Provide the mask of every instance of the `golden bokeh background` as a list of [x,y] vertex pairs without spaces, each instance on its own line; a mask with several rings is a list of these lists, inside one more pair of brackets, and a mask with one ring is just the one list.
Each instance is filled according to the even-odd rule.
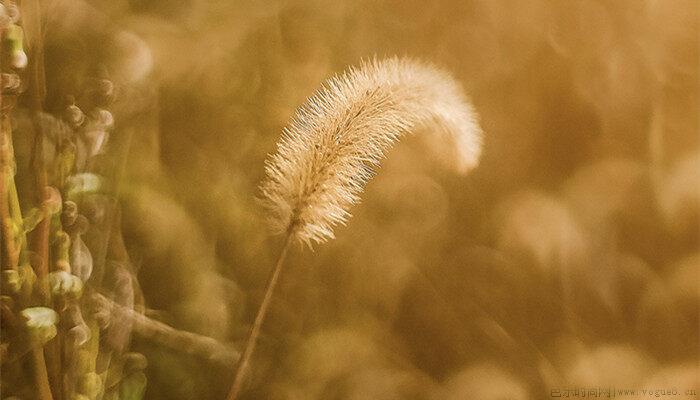
[[[485,133],[482,162],[469,176],[454,176],[419,134],[397,145],[369,185],[348,226],[336,229],[337,239],[313,250],[294,248],[253,360],[247,399],[544,399],[566,388],[699,389],[699,183],[700,159],[698,119],[699,7],[695,0],[547,0],[513,1],[488,0],[284,1],[61,0],[48,3],[46,29],[47,109],[51,110],[96,64],[106,65],[116,86],[115,127],[108,152],[120,195],[125,241],[151,315],[176,327],[208,336],[240,348],[262,295],[265,281],[282,245],[280,237],[269,237],[257,198],[265,160],[293,112],[325,79],[366,58],[405,55],[430,62],[452,73],[472,100]],[[132,347],[148,356],[148,399],[224,399],[234,369],[133,338]]]

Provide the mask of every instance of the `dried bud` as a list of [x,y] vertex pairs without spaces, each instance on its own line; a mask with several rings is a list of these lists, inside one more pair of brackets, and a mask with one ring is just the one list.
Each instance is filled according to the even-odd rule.
[[52,295],[57,296],[75,298],[79,298],[82,293],[83,284],[80,278],[65,271],[57,271],[49,273],[49,283]]
[[83,124],[85,120],[85,115],[79,107],[73,104],[69,104],[66,108],[64,112],[64,118],[74,129],[77,128]]
[[2,93],[14,93],[19,91],[21,82],[18,75],[13,73],[0,73],[1,81],[1,87]]
[[17,69],[23,69],[27,66],[28,62],[28,59],[26,54],[23,50],[20,50],[12,52],[10,62],[13,67]]
[[12,3],[6,6],[6,11],[9,18],[12,23],[16,23],[20,20],[21,16],[21,14],[19,8],[16,4]]
[[112,96],[114,91],[114,87],[113,82],[107,79],[101,79],[98,84],[98,88],[100,92],[103,96]]
[[95,88],[91,90],[90,94],[93,101],[96,105],[101,106],[105,106],[109,104],[113,99],[114,93],[114,85],[111,80],[105,79],[97,79],[96,82]]
[[95,124],[103,129],[108,129],[112,127],[114,123],[114,119],[111,113],[107,110],[98,108],[93,111],[90,116]]
[[7,28],[5,38],[10,55],[12,68],[21,69],[25,68],[28,60],[23,48],[23,38],[24,34],[22,29],[19,25],[10,24]]
[[78,196],[89,193],[94,193],[100,190],[102,185],[102,179],[97,175],[90,173],[81,173],[72,175],[66,179],[67,195],[67,199],[73,199]]
[[11,22],[10,16],[8,15],[8,11],[6,7],[1,3],[0,4],[0,30],[3,30],[7,28]]
[[61,210],[62,204],[62,200],[60,192],[55,188],[47,185],[44,189],[44,199],[42,205],[48,214],[51,215],[59,213]]
[[52,309],[45,307],[32,307],[22,310],[20,313],[25,322],[30,337],[33,342],[42,346],[53,338],[57,333],[56,323],[58,322],[58,314]]
[[3,293],[14,294],[18,293],[20,291],[22,284],[21,276],[17,270],[2,270],[2,280],[1,285]]
[[78,216],[78,208],[75,202],[69,200],[64,202],[63,207],[63,211],[61,217],[61,221],[64,227],[72,226],[75,222]]

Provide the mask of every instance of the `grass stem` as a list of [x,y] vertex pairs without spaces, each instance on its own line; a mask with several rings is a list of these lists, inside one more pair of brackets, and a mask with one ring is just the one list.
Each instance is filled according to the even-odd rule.
[[257,313],[246,342],[242,355],[235,372],[233,383],[227,397],[228,400],[236,400],[241,389],[249,365],[250,359],[255,349],[261,330],[262,325],[270,305],[273,293],[279,279],[293,236],[289,231],[282,250],[268,281],[263,299]]

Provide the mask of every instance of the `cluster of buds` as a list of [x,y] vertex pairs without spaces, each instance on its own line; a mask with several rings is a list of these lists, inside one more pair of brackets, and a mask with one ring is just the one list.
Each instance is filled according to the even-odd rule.
[[75,149],[75,167],[78,172],[85,172],[90,170],[90,160],[103,152],[114,124],[114,119],[110,111],[106,109],[112,101],[114,96],[114,84],[108,79],[102,78],[88,80],[89,87],[84,94],[82,103],[91,110],[86,113],[77,105],[74,96],[69,96],[66,100],[66,105],[63,111],[63,119],[76,132]]
[[[137,312],[137,289],[128,256],[120,248],[111,255],[112,221],[118,211],[114,206],[114,199],[105,189],[104,167],[111,167],[102,161],[115,122],[110,108],[117,90],[105,71],[98,71],[69,97],[51,98],[56,87],[51,85],[45,91],[43,71],[41,38],[50,37],[44,30],[48,25],[40,17],[49,14],[38,8],[24,9],[24,18],[20,16],[19,0],[0,0],[0,88],[2,112],[0,116],[0,170],[5,186],[0,187],[0,236],[2,240],[0,278],[0,361],[19,376],[29,373],[34,377],[30,380],[17,379],[3,388],[3,398],[23,398],[91,400],[102,398],[138,399],[144,397],[146,359],[142,354],[127,352],[134,321],[150,321]],[[189,343],[200,344],[195,348],[207,348],[214,340],[180,332],[151,321],[164,336],[156,336],[166,345]],[[95,309],[89,300],[101,292],[107,292],[115,305],[132,312],[122,319],[109,308]],[[15,104],[28,105],[22,95],[28,89],[31,112],[14,114]],[[32,37],[28,61],[23,26],[33,33],[37,30],[36,42]],[[15,158],[15,150],[29,152],[26,159]],[[42,109],[45,100],[56,113],[51,114]],[[31,185],[15,185],[15,178],[24,179]],[[56,110],[57,101],[64,100],[62,109]]]
[[[103,151],[114,122],[112,115],[106,108],[111,102],[114,94],[114,85],[107,79],[91,80],[78,102],[70,97],[61,116],[65,124],[44,113],[36,117],[39,124],[48,123],[40,134],[44,134],[42,159],[48,175],[39,203],[22,214],[18,198],[3,197],[0,201],[7,202],[12,212],[3,212],[3,222],[8,226],[3,232],[3,240],[10,238],[18,256],[2,270],[1,298],[4,305],[3,322],[14,320],[18,323],[3,325],[2,347],[19,355],[17,346],[5,346],[19,339],[38,352],[58,335],[64,362],[55,373],[63,375],[62,380],[68,385],[63,389],[66,396],[90,399],[96,399],[104,386],[101,377],[79,360],[96,358],[93,347],[86,347],[94,333],[83,317],[81,298],[92,273],[92,255],[82,238],[89,226],[87,218],[79,213],[79,201],[70,201],[70,195],[77,198],[96,189],[101,179],[91,172],[91,160]],[[3,0],[0,4],[0,35],[2,68],[0,72],[0,91],[7,101],[2,102],[2,124],[3,162],[3,178],[14,187],[14,159],[10,118],[15,103],[14,99],[23,92],[22,71],[27,67],[28,61],[24,48],[24,34],[18,5],[13,0]],[[29,251],[27,237],[40,227],[48,230],[48,259]],[[38,272],[47,262],[49,267],[42,277]],[[86,114],[80,107],[89,110]],[[45,381],[46,377],[35,378]]]
[[4,66],[0,74],[0,89],[3,94],[18,94],[21,90],[21,80],[17,72],[22,70],[27,66],[28,60],[27,56],[24,50],[24,35],[22,27],[19,24],[21,17],[18,6],[13,1],[7,1],[0,4],[0,32],[2,36],[2,47],[3,57],[10,61]]
[[20,10],[13,1],[8,1],[4,4],[0,3],[0,29],[4,32],[3,37],[4,41],[3,45],[9,52],[11,66],[16,69],[22,69],[26,67],[28,59],[23,47],[23,38],[24,36],[22,28],[18,24],[21,18]]

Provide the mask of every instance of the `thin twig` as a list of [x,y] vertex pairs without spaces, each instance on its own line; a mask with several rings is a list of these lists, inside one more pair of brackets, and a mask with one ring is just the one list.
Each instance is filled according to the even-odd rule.
[[212,338],[190,332],[178,330],[164,323],[152,319],[129,308],[117,304],[100,294],[95,294],[95,298],[98,309],[105,309],[109,312],[110,320],[115,320],[123,324],[131,324],[134,334],[168,348],[181,352],[213,361],[222,365],[229,366],[239,359],[239,353],[232,348]]
[[243,353],[236,370],[233,383],[227,397],[228,400],[235,400],[240,392],[248,367],[250,359],[255,349],[260,334],[261,328],[270,305],[273,293],[280,276],[293,236],[290,230],[287,234],[284,246],[275,267],[270,276],[266,289],[263,300],[259,308],[247,339]]

